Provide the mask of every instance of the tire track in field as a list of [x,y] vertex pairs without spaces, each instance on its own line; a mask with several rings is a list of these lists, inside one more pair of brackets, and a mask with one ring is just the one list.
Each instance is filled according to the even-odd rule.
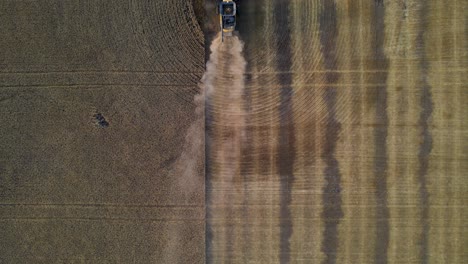
[[[421,263],[429,263],[428,246],[429,224],[428,220],[429,216],[429,192],[427,186],[427,178],[429,166],[429,156],[432,150],[432,136],[429,130],[429,119],[431,118],[433,110],[433,104],[431,92],[432,89],[428,81],[429,71],[429,64],[426,53],[424,48],[422,48],[420,61],[421,73],[420,77],[422,82],[420,105],[421,109],[419,121],[418,122],[421,128],[422,142],[419,147],[418,157],[419,163],[419,167],[417,176],[420,185],[419,190],[420,201],[422,209],[421,214],[421,223],[422,227],[420,240],[419,242],[421,249],[420,256],[419,256]],[[425,47],[425,33],[427,29],[427,23],[428,3],[423,1],[420,13],[421,25],[418,33],[417,40],[421,47]]]
[[387,109],[388,102],[387,97],[387,91],[388,59],[385,54],[384,48],[385,24],[384,22],[385,8],[384,4],[378,1],[374,1],[374,11],[372,19],[374,27],[373,34],[374,34],[373,55],[375,62],[374,69],[379,71],[373,75],[373,83],[382,83],[386,85],[379,85],[374,87],[376,95],[374,99],[375,107],[375,123],[379,125],[375,127],[374,134],[374,138],[375,150],[374,154],[375,192],[377,205],[376,210],[376,236],[375,253],[374,257],[375,263],[387,263],[387,260],[390,231],[389,230],[389,209],[387,205],[387,184],[388,156],[387,143],[388,127],[389,123]]
[[325,81],[328,86],[324,88],[323,100],[326,102],[326,108],[328,113],[326,118],[325,137],[323,148],[322,158],[326,165],[324,173],[326,183],[323,189],[323,206],[322,217],[325,223],[325,228],[322,242],[321,249],[325,256],[323,263],[328,264],[336,263],[338,244],[338,226],[344,215],[341,204],[340,185],[341,178],[338,161],[335,156],[335,150],[341,128],[341,124],[337,120],[336,113],[337,87],[332,86],[338,82],[339,75],[335,71],[337,67],[336,48],[336,43],[338,31],[336,17],[337,12],[335,2],[324,0],[321,2],[323,9],[319,19],[320,35],[320,42],[322,46],[322,52],[324,60],[324,66],[327,71],[325,74]]
[[[241,162],[242,165],[240,169],[243,193],[242,206],[242,214],[243,222],[241,227],[242,239],[243,243],[240,249],[242,253],[242,261],[245,263],[252,259],[251,251],[252,243],[252,230],[251,225],[245,222],[250,222],[253,216],[249,215],[249,205],[253,195],[249,195],[249,185],[252,181],[253,171],[252,161],[254,158],[254,139],[255,129],[248,125],[245,130],[245,146],[242,147]],[[249,113],[252,105],[252,97],[250,89],[245,89],[244,94],[246,100],[245,105],[246,112]],[[245,79],[245,88],[253,84],[252,76],[246,74]],[[246,62],[251,55],[247,49],[243,49],[244,55]],[[246,64],[245,73],[252,71],[252,64]],[[246,124],[250,124],[250,115],[246,114]],[[241,23],[239,27],[243,25],[241,20],[239,18],[238,22]]]
[[[293,232],[293,224],[290,206],[292,201],[292,196],[291,189],[294,182],[294,178],[295,144],[295,135],[293,117],[292,94],[293,96],[292,81],[292,75],[285,75],[277,77],[280,85],[280,101],[279,110],[280,120],[278,144],[278,152],[277,163],[280,180],[280,247],[279,258],[280,256],[280,263],[289,263],[291,256],[290,239]],[[276,34],[276,66],[278,71],[291,71],[292,66],[291,35],[291,29],[289,25],[290,13],[290,1],[280,0],[274,1],[275,19],[274,30]]]

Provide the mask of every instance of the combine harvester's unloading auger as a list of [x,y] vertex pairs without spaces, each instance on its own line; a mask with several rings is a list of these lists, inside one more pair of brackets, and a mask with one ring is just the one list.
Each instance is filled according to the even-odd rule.
[[220,24],[222,40],[223,42],[225,36],[232,36],[233,32],[235,31],[236,25],[236,20],[237,6],[235,2],[236,1],[228,0],[224,0],[219,3],[218,11],[220,16]]

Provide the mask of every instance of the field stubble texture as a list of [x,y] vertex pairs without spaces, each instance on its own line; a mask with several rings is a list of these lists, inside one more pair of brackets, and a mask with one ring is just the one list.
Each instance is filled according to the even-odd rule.
[[204,220],[203,137],[199,137],[198,150],[187,153],[193,157],[190,161],[192,175],[188,178],[180,168],[186,131],[195,131],[203,135],[203,127],[196,127],[200,122],[193,99],[199,91],[198,83],[204,72],[204,38],[191,1],[109,1],[19,1],[8,0],[0,2],[0,237],[0,263],[204,263]]

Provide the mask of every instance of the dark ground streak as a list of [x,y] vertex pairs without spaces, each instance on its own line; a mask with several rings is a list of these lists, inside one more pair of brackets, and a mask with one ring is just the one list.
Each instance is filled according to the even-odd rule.
[[[246,263],[251,259],[249,252],[249,248],[251,247],[251,240],[250,217],[248,213],[249,207],[249,192],[248,187],[249,183],[249,179],[252,174],[252,163],[253,159],[252,155],[253,149],[252,145],[253,141],[253,128],[246,126],[245,129],[245,139],[242,143],[241,154],[242,152],[241,160],[240,173],[242,178],[244,195],[242,203],[242,254],[243,262]],[[251,89],[245,89],[244,93],[245,101],[245,106],[244,110],[247,115],[245,119],[246,124],[249,124],[250,111],[251,105]],[[245,76],[245,87],[250,87],[252,82],[250,74]],[[251,55],[246,48],[243,55],[247,62],[251,60]],[[246,72],[251,72],[251,64],[246,64]],[[243,6],[247,7],[247,3]]]
[[[290,240],[293,230],[290,206],[292,200],[291,193],[291,188],[294,181],[293,168],[295,156],[295,140],[293,119],[292,94],[292,75],[282,75],[278,79],[281,87],[279,112],[280,116],[279,139],[279,151],[277,163],[279,172],[281,189],[280,198],[280,251],[279,253],[280,263],[290,263]],[[276,62],[278,71],[291,71],[292,64],[291,59],[292,54],[291,49],[291,32],[289,25],[290,14],[289,10],[290,0],[276,0],[274,3],[274,15],[275,23],[274,27],[276,35],[275,41],[276,49]]]
[[[374,261],[376,263],[387,263],[388,248],[389,240],[389,210],[387,204],[387,166],[388,168],[387,146],[386,142],[388,131],[387,98],[387,85],[379,85],[371,88],[375,89],[375,102],[376,126],[374,132],[375,155],[374,166],[376,193],[375,191],[377,205],[376,210],[376,239]],[[373,83],[387,83],[387,78],[388,60],[384,52],[384,43],[385,27],[384,22],[385,6],[374,2],[374,11],[372,20],[374,37],[373,49],[374,69],[380,71],[373,74]]]
[[[252,174],[253,157],[252,156],[253,149],[252,144],[254,127],[246,127],[245,132],[246,139],[243,143],[242,151],[241,174],[243,185],[244,195],[242,205],[242,259],[244,263],[248,263],[251,258],[250,254],[251,240],[250,216],[248,214],[250,197],[248,187],[249,183],[249,179]],[[262,0],[258,0],[256,1],[242,1],[242,5],[238,7],[239,12],[238,21],[237,19],[240,39],[244,42],[244,49],[243,54],[246,61],[246,73],[250,73],[252,70],[252,65],[250,62],[255,59],[255,54],[251,54],[252,48],[251,50],[250,45],[256,45],[257,41],[256,37],[260,37],[256,33],[258,29],[254,21],[262,12],[263,2]],[[245,86],[246,88],[244,92],[245,100],[246,124],[249,123],[251,104],[251,91],[249,88],[252,82],[252,74],[245,74]]]
[[[249,205],[249,192],[248,187],[249,183],[249,179],[252,174],[252,163],[253,159],[252,154],[253,149],[252,146],[253,137],[251,128],[247,127],[245,129],[245,134],[246,138],[243,142],[243,146],[241,152],[242,154],[240,171],[242,179],[243,185],[243,192],[244,194],[242,202],[242,252],[243,262],[246,263],[251,259],[249,254],[249,247],[251,247],[251,240],[250,217],[248,213]],[[246,81],[246,86],[249,85],[249,81]],[[246,124],[248,121],[248,116],[246,119]]]
[[211,209],[211,192],[213,185],[211,179],[211,156],[210,147],[212,144],[212,117],[213,119],[212,112],[210,101],[205,98],[205,220],[205,255],[206,263],[213,263],[212,253],[213,233],[211,220],[213,216]]
[[422,210],[421,215],[422,231],[419,243],[421,248],[420,257],[421,263],[428,263],[428,240],[429,224],[428,220],[429,216],[429,193],[427,187],[427,177],[429,162],[429,158],[432,148],[432,137],[429,130],[428,121],[432,114],[433,110],[433,104],[430,86],[427,79],[428,77],[429,65],[425,51],[424,33],[427,27],[427,19],[428,5],[425,1],[422,5],[420,20],[422,24],[418,33],[417,40],[418,47],[421,47],[421,57],[420,61],[422,86],[421,89],[421,101],[420,101],[422,110],[420,114],[419,124],[422,130],[422,142],[419,150],[418,157],[420,165],[418,172],[418,180],[420,185],[419,192]]
[[323,205],[322,218],[324,219],[325,227],[321,248],[326,257],[322,263],[329,264],[336,263],[336,254],[338,246],[338,225],[343,215],[341,204],[340,185],[340,176],[339,165],[334,155],[339,132],[341,128],[341,124],[336,119],[336,100],[337,88],[329,84],[335,84],[339,77],[337,73],[332,71],[336,69],[336,38],[337,34],[336,13],[336,7],[334,1],[322,0],[322,8],[319,20],[320,26],[320,39],[326,71],[326,83],[331,86],[325,88],[324,96],[323,97],[326,103],[328,114],[326,122],[325,139],[322,158],[326,164],[324,172],[325,175],[326,185],[323,189]]

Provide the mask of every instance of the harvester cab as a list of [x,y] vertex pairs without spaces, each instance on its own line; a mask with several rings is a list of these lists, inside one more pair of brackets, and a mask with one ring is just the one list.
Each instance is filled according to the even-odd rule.
[[234,31],[236,27],[236,4],[234,1],[226,0],[221,1],[219,4],[220,25],[221,29],[222,41],[224,41],[224,37],[227,36],[231,36]]

